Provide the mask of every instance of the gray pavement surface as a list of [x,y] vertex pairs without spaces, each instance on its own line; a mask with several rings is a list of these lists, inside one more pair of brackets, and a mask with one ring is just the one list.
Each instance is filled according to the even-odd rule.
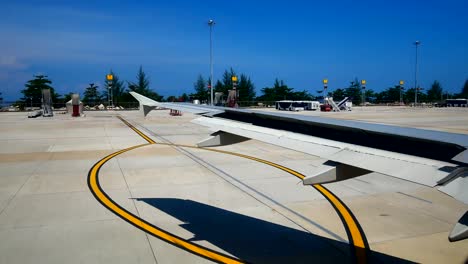
[[[51,118],[28,119],[26,113],[0,113],[0,263],[209,263],[211,262],[180,249],[147,234],[111,213],[94,198],[87,186],[88,171],[99,159],[118,150],[147,142],[114,116],[120,115],[156,141],[192,145],[208,136],[211,131],[190,122],[196,116],[189,114],[174,118],[164,110],[151,112],[145,120],[138,111],[85,112],[87,117],[73,118],[67,115],[56,115]],[[330,203],[311,187],[303,186],[297,178],[263,164],[237,157],[193,149],[183,149],[162,145],[152,145],[130,151],[111,160],[102,167],[100,174],[101,186],[113,200],[129,211],[155,225],[200,245],[255,263],[347,262],[351,259],[346,233],[343,224]],[[385,262],[464,263],[468,257],[468,241],[449,243],[447,237],[452,227],[468,206],[434,189],[375,173],[327,185],[352,211],[360,223],[369,242],[373,259]],[[299,113],[380,123],[385,123],[468,134],[468,109],[414,109],[382,107],[358,109],[344,113],[303,112]],[[239,144],[221,147],[221,149],[254,156],[284,165],[307,175],[324,161],[317,157],[255,141],[248,141]]]

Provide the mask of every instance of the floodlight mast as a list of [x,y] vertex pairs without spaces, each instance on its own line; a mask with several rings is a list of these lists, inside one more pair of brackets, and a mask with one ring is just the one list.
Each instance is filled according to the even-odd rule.
[[211,97],[210,101],[210,105],[213,105],[214,100],[213,95],[213,55],[212,48],[213,50],[212,39],[212,30],[215,23],[216,22],[212,19],[209,19],[208,24],[210,28],[210,93]]
[[418,46],[422,43],[418,40],[413,43],[415,46],[416,47],[415,52],[415,87],[414,85],[415,93],[415,108],[417,104],[418,89],[419,91],[418,83],[418,79],[417,81],[418,75]]

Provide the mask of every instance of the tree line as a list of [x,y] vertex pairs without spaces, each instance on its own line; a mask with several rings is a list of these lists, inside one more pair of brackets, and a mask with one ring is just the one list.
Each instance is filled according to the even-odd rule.
[[[282,100],[318,100],[331,96],[335,101],[339,101],[347,97],[351,99],[354,105],[362,105],[363,93],[365,102],[376,103],[395,103],[400,102],[400,93],[401,99],[406,104],[414,102],[416,89],[412,88],[406,89],[403,86],[397,85],[390,87],[380,92],[376,92],[371,89],[363,89],[360,81],[356,78],[350,82],[348,86],[330,91],[325,91],[324,89],[316,90],[316,96],[305,90],[298,91],[293,88],[288,86],[283,80],[275,79],[271,87],[265,87],[260,90],[261,94],[256,97],[255,87],[249,76],[245,74],[240,74],[240,80],[236,90],[240,91],[238,100],[247,104],[257,102],[271,102]],[[453,93],[444,92],[440,82],[436,80],[427,91],[422,89],[417,89],[418,95],[418,102],[426,102],[430,103],[453,97],[468,98],[468,78],[464,84],[460,93],[451,94]],[[208,103],[210,100],[210,88],[209,90],[210,78],[206,79],[200,74],[194,84],[194,92],[189,98],[198,100]],[[231,77],[237,75],[231,67],[229,70],[225,70],[221,79],[216,81],[214,88],[214,92],[222,92],[225,96],[228,90],[233,89]]]
[[[213,88],[214,93],[219,92],[224,93],[222,94],[227,95],[229,90],[233,89],[233,85],[232,77],[234,76],[238,77],[238,81],[236,86],[238,91],[239,96],[238,101],[249,102],[254,101],[256,97],[255,87],[250,77],[242,73],[238,76],[234,70],[231,67],[229,70],[225,70],[222,76],[221,80],[217,80]],[[197,99],[204,103],[209,103],[211,96],[211,94],[209,86],[211,82],[210,78],[206,79],[200,74],[198,78],[194,84],[194,88],[195,92],[189,95],[191,99]]]
[[[125,81],[121,80],[117,74],[111,70],[110,73],[114,76],[112,81],[106,79],[104,82],[104,87],[100,91],[98,85],[91,83],[85,89],[82,100],[84,104],[94,106],[102,103],[107,105],[109,92],[111,89],[113,96],[113,103],[115,106],[130,102],[137,102],[129,93],[130,91],[134,91],[150,98],[160,101],[162,97],[150,88],[150,82],[141,65],[136,77],[136,82]],[[68,93],[61,96],[56,92],[52,85],[52,81],[45,75],[35,75],[33,79],[26,82],[25,87],[21,92],[24,96],[16,103],[23,105],[40,106],[42,97],[42,89],[50,89],[52,100],[55,104],[64,104],[70,100],[73,93]]]
[[[216,81],[214,85],[214,92],[220,92],[227,96],[229,90],[233,89],[232,76],[238,76],[237,88],[239,96],[238,101],[243,105],[252,105],[258,102],[266,102],[270,103],[281,100],[319,100],[326,96],[332,96],[336,102],[349,96],[355,105],[362,104],[362,92],[366,102],[373,103],[394,103],[400,101],[400,92],[403,102],[408,103],[414,102],[416,88],[405,89],[399,85],[392,86],[380,92],[376,92],[371,89],[363,89],[357,78],[351,81],[348,86],[324,93],[323,89],[316,90],[317,95],[313,95],[306,90],[297,90],[289,86],[282,80],[276,78],[272,86],[260,88],[261,94],[257,96],[254,84],[249,75],[242,73],[238,74],[232,67],[224,71],[222,78]],[[197,99],[204,103],[210,103],[210,86],[211,80],[199,74],[193,85],[194,92],[190,94],[183,93],[179,96],[172,95],[165,98],[150,88],[150,81],[140,65],[135,82],[121,80],[117,74],[111,70],[113,77],[112,82],[106,79],[102,90],[92,82],[85,89],[82,101],[91,106],[103,103],[107,106],[108,98],[108,92],[112,89],[114,105],[121,105],[128,102],[137,102],[128,92],[133,91],[157,101],[190,101]],[[25,88],[20,92],[24,95],[19,102],[28,105],[41,106],[42,89],[50,89],[53,103],[65,103],[71,99],[71,93],[60,96],[52,86],[52,81],[45,75],[36,75],[34,79],[27,81]],[[435,102],[451,97],[468,98],[468,78],[464,84],[459,94],[452,94],[443,91],[442,85],[436,80],[427,91],[418,89],[418,102]]]
[[361,83],[357,79],[351,81],[349,86],[346,88],[338,88],[326,95],[331,96],[337,101],[341,100],[346,97],[352,98],[353,104],[362,104],[362,93],[363,91],[366,102],[375,103],[393,103],[400,102],[400,98],[405,104],[411,103],[415,101],[415,93],[418,93],[417,97],[418,102],[432,103],[441,101],[448,98],[468,98],[468,78],[465,82],[460,93],[449,93],[443,90],[442,86],[439,81],[435,80],[427,91],[421,88],[417,89],[413,88],[406,89],[400,85],[396,85],[388,88],[380,92],[376,92],[371,89],[362,89]]

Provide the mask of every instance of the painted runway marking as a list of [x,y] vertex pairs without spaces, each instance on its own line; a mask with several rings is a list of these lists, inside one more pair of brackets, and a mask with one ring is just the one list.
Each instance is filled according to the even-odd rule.
[[123,118],[121,116],[117,116],[120,120],[133,130],[144,139],[149,143],[151,144],[155,144],[156,142],[146,135],[136,128],[131,124]]
[[99,183],[99,172],[102,166],[108,161],[121,154],[134,149],[150,145],[152,143],[135,146],[115,152],[105,157],[96,163],[91,169],[88,175],[88,185],[95,198],[104,206],[115,214],[136,227],[154,236],[178,247],[210,260],[220,263],[245,263],[244,261],[193,243],[155,226],[128,211],[113,201],[101,187]]
[[[147,144],[139,145],[115,152],[98,161],[91,169],[88,175],[88,185],[95,198],[104,206],[126,221],[140,229],[154,236],[185,250],[210,260],[221,263],[244,263],[244,261],[193,243],[159,228],[132,214],[113,201],[103,190],[99,184],[99,170],[107,161],[125,152],[138,148],[154,144],[206,150],[241,157],[262,163],[282,170],[301,179],[305,178],[305,175],[284,166],[262,159],[242,154],[222,150],[185,145],[174,144],[170,143],[157,143],[121,117],[117,117],[149,143]],[[367,263],[367,258],[369,247],[366,237],[359,223],[348,207],[335,195],[331,191],[319,184],[312,186],[318,191],[330,202],[342,221],[348,236],[349,243],[354,256],[353,262],[362,263]]]

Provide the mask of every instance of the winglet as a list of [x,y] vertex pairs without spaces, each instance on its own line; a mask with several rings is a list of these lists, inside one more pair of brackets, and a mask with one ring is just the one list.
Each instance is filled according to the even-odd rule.
[[140,112],[144,113],[143,114],[145,118],[149,112],[159,106],[160,106],[160,103],[144,96],[139,94],[135,92],[130,92],[130,93],[135,99],[139,101],[139,104]]

